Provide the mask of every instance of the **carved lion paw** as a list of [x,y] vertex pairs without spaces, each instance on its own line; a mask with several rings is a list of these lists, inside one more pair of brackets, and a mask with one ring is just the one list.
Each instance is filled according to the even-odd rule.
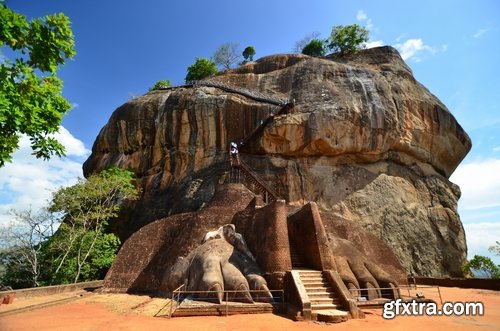
[[351,292],[354,297],[364,297],[370,300],[381,298],[394,298],[399,296],[397,292],[397,282],[385,271],[377,265],[367,259],[365,255],[358,250],[350,241],[338,237],[329,239],[337,270],[346,286]]
[[217,238],[206,241],[184,258],[180,258],[164,276],[163,282],[168,292],[173,290],[184,283],[186,291],[192,291],[192,296],[199,298],[216,298],[220,303],[227,298],[235,301],[252,302],[256,301],[265,302],[272,302],[273,298],[268,288],[266,280],[260,275],[260,271],[253,259],[243,252],[237,249],[223,238]]

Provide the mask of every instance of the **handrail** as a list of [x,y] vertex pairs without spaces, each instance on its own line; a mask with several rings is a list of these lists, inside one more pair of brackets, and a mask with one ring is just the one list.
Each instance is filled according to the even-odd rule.
[[[179,287],[172,291],[172,295],[170,303],[170,306],[169,319],[175,311],[177,307],[173,308],[174,302],[178,302],[180,297],[180,295],[179,293],[181,290],[185,285],[186,284],[181,284]],[[177,299],[175,299],[175,295],[176,293],[178,294],[177,297]]]
[[257,126],[244,138],[242,142],[242,146],[243,148],[247,145],[249,141],[253,139],[255,135],[256,135],[260,132],[262,132],[267,125],[274,120],[275,117],[283,114],[288,112],[292,107],[293,109],[294,104],[290,102],[286,103],[288,104],[283,105],[281,109],[278,112],[270,114],[266,119],[262,121],[262,123]]
[[228,92],[235,93],[242,95],[260,102],[264,102],[280,106],[284,106],[291,103],[288,99],[284,99],[270,96],[257,91],[253,91],[249,89],[225,83],[219,81],[209,80],[200,80],[196,81],[192,81],[182,85],[175,86],[161,87],[156,90],[170,90],[180,88],[186,88],[202,86],[219,88]]
[[253,91],[249,89],[225,83],[219,81],[207,80],[201,80],[193,82],[193,86],[200,86],[215,87],[226,91],[236,93],[248,97],[257,101],[265,102],[273,104],[280,106],[283,106],[291,102],[287,99],[283,99],[274,97],[261,93],[257,91]]
[[[400,285],[396,287],[374,288],[367,288],[351,289],[356,291],[359,293],[362,291],[367,291],[371,290],[384,291],[384,290],[397,291],[398,293],[402,290],[406,289],[407,293],[408,293],[408,297],[411,297],[410,292],[410,290],[416,290],[425,288],[430,289],[436,289],[439,297],[440,303],[443,304],[443,302],[441,292],[439,286],[428,285],[426,286],[416,285],[418,286],[408,285]],[[396,299],[395,297],[391,297],[391,299]],[[400,293],[398,297],[401,297]],[[382,297],[384,296],[382,293]]]
[[255,185],[260,192],[264,195],[264,199],[267,204],[272,201],[276,201],[278,198],[278,194],[270,187],[264,183],[260,176],[253,172],[245,162],[240,158],[239,162],[240,164],[240,169],[242,169],[243,174],[247,180]]
[[[253,293],[279,293],[279,296],[275,297],[273,295],[273,302],[269,304],[274,305],[280,305],[283,313],[285,308],[284,303],[284,290],[244,290],[246,291],[238,290],[223,290],[225,301],[225,315],[228,316],[229,310],[229,299],[239,299],[237,298],[230,298],[229,294],[234,293],[232,294],[244,292]],[[185,284],[172,292],[172,300],[174,300],[176,294],[177,298],[176,302],[180,301],[179,298],[184,294],[217,294],[221,292],[217,291],[202,291],[194,290],[184,291],[179,289]],[[193,298],[201,301],[204,299],[213,299],[213,297],[207,297],[201,297]],[[171,309],[170,313],[168,317],[171,318],[175,310]],[[279,298],[280,302],[275,304],[275,298]]]

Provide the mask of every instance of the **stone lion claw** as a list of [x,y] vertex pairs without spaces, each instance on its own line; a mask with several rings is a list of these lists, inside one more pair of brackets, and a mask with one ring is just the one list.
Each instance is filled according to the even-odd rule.
[[205,237],[204,242],[184,258],[178,258],[176,262],[165,275],[163,282],[170,291],[185,283],[185,290],[194,297],[201,299],[215,299],[220,303],[226,300],[251,303],[255,301],[262,302],[272,302],[273,298],[266,281],[262,276],[253,256],[248,254],[248,249],[241,236],[235,236],[234,225],[221,226],[223,236]]

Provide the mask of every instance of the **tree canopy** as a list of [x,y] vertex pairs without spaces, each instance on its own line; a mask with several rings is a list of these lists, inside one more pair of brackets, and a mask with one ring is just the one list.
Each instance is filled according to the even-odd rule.
[[159,89],[171,86],[171,82],[168,80],[160,80],[156,82],[149,90],[150,91]]
[[65,151],[62,144],[51,136],[58,131],[63,117],[72,106],[62,95],[63,82],[56,74],[59,67],[75,55],[74,39],[69,20],[63,13],[34,19],[28,22],[25,16],[11,10],[5,4],[0,4],[0,50],[9,49],[8,56],[1,54],[0,73],[0,168],[12,159],[12,154],[18,149],[20,136],[25,134],[29,137],[34,155],[38,158],[49,159],[52,155],[63,156]]
[[318,39],[314,39],[308,43],[302,50],[302,54],[319,57],[325,55],[326,53],[325,45],[324,41]]
[[481,278],[487,278],[500,279],[500,265],[495,265],[493,261],[488,257],[478,255],[474,255],[473,259],[469,260],[462,268],[462,271],[467,274],[474,274]]
[[247,46],[242,53],[245,62],[252,61],[253,61],[253,57],[256,53],[256,52],[253,46]]
[[189,66],[187,70],[187,74],[185,78],[186,83],[192,82],[198,80],[203,79],[212,75],[218,73],[217,66],[214,62],[209,59],[205,58],[197,58],[195,63],[193,65]]
[[335,52],[340,52],[340,55],[344,55],[356,53],[360,48],[364,47],[364,43],[368,42],[369,36],[369,32],[366,28],[362,27],[357,24],[351,24],[353,25],[339,26],[334,26],[330,35],[328,47]]
[[137,199],[139,191],[133,185],[133,173],[122,169],[111,168],[98,174],[91,175],[88,179],[81,179],[74,185],[62,188],[55,192],[48,208],[42,213],[34,213],[30,211],[14,212],[17,221],[11,225],[8,232],[0,234],[0,263],[4,268],[0,275],[0,283],[18,288],[52,284],[62,284],[89,280],[102,279],[113,261],[120,244],[118,237],[107,231],[108,222],[117,216],[126,201]]

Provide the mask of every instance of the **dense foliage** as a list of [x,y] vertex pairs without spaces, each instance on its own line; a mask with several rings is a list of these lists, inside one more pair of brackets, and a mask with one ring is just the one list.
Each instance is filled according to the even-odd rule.
[[478,255],[474,255],[473,259],[469,260],[462,268],[462,271],[466,274],[471,275],[475,275],[479,278],[487,278],[500,279],[500,266],[495,264],[490,258],[483,256]]
[[27,21],[25,16],[15,12],[0,3],[0,50],[9,49],[7,56],[1,53],[0,74],[0,167],[11,160],[12,155],[18,148],[20,135],[25,134],[30,138],[33,154],[38,158],[48,159],[53,155],[64,156],[64,147],[50,135],[58,131],[63,117],[71,107],[70,103],[61,95],[63,83],[56,75],[58,68],[75,55],[73,35],[68,17],[62,14],[52,15]]
[[171,82],[168,80],[159,80],[149,89],[150,91],[159,89],[169,87],[171,86]]
[[306,55],[314,56],[319,57],[323,56],[326,54],[326,50],[325,46],[324,41],[318,39],[314,39],[306,45],[302,50],[302,53]]
[[197,58],[195,63],[193,65],[189,66],[187,70],[187,74],[185,78],[186,84],[197,80],[200,80],[218,73],[217,66],[214,62],[209,59],[205,58]]
[[[119,239],[114,235],[106,232],[108,221],[116,217],[126,201],[138,198],[138,190],[133,186],[133,173],[117,168],[111,168],[100,173],[92,175],[86,180],[82,179],[75,185],[59,189],[54,194],[48,209],[39,216],[33,217],[31,212],[17,213],[18,222],[12,224],[9,232],[16,236],[0,236],[1,242],[0,260],[4,268],[0,281],[5,285],[9,285],[17,288],[51,284],[59,284],[76,282],[86,280],[102,279],[113,261],[120,243]],[[52,231],[59,225],[57,231]]]
[[328,47],[335,52],[340,52],[340,55],[344,55],[356,53],[359,49],[363,47],[368,40],[369,36],[369,32],[367,29],[356,24],[341,26],[337,26],[333,27],[329,40]]
[[253,58],[256,53],[256,52],[253,46],[250,46],[246,47],[242,53],[242,54],[244,58],[244,63],[251,61],[253,61]]

